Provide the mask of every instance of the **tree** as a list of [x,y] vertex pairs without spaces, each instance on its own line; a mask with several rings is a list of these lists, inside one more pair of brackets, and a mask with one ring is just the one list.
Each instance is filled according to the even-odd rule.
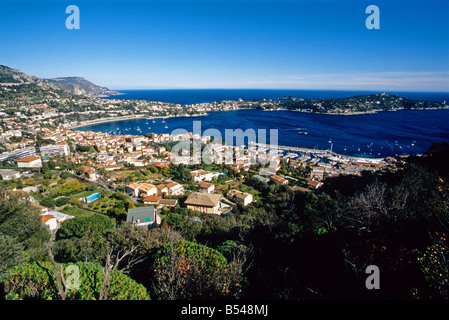
[[424,252],[419,252],[417,249],[418,257],[417,259],[420,264],[421,269],[429,286],[433,288],[440,296],[446,300],[449,300],[449,247],[448,247],[445,235],[437,235],[433,239],[433,244],[427,247]]
[[155,272],[154,289],[157,296],[161,299],[175,300],[180,299],[203,299],[225,297],[229,297],[234,294],[238,294],[237,290],[232,290],[239,286],[241,279],[241,275],[240,270],[231,266],[223,255],[219,252],[206,246],[188,241],[180,241],[175,243],[165,245],[162,249],[157,252],[154,267]]
[[64,239],[72,237],[76,237],[81,238],[86,235],[92,236],[104,234],[107,230],[114,228],[110,218],[106,216],[98,214],[94,214],[92,215],[82,216],[67,220],[63,222],[57,234],[57,239]]
[[[57,300],[61,299],[58,293],[58,289],[55,283],[56,278],[54,266],[50,262],[34,263],[28,263],[16,266],[8,270],[5,274],[2,280],[5,287],[6,294],[6,299],[30,299]],[[100,290],[101,284],[104,280],[103,269],[100,265],[86,262],[79,262],[72,264],[57,264],[62,271],[61,277],[68,280],[72,275],[68,270],[73,270],[73,266],[79,270],[78,287],[70,288],[66,287],[66,299],[71,300],[98,300],[100,296]],[[108,300],[148,300],[149,297],[144,286],[118,271],[115,270],[111,272],[111,279]],[[72,269],[67,267],[72,266]]]
[[0,262],[1,260],[0,269],[0,276],[7,270],[12,267],[19,264],[23,263],[25,260],[24,248],[22,244],[12,237],[0,233]]
[[334,223],[340,210],[338,201],[331,198],[328,194],[323,192],[324,193],[309,193],[306,198],[305,214],[310,224],[310,228],[316,233],[321,233],[330,231],[334,227]]
[[40,214],[38,208],[32,205],[32,203],[29,197],[15,194],[0,194],[0,233],[7,235],[26,245],[33,236],[40,232],[42,225],[40,219]]
[[114,229],[106,235],[106,243],[105,266],[103,270],[104,278],[100,291],[99,298],[101,300],[108,300],[112,277],[112,271],[118,270],[127,274],[133,266],[142,261],[145,260],[145,255],[151,246],[151,238],[148,230],[133,225],[128,223],[124,223],[119,227]]

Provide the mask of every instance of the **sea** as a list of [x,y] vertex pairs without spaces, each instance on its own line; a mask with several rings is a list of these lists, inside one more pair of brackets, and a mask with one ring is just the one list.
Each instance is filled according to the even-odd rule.
[[[79,130],[102,132],[113,134],[129,134],[142,135],[149,132],[158,133],[172,133],[176,129],[183,129],[191,132],[200,125],[202,134],[206,129],[216,129],[225,138],[226,129],[236,130],[240,129],[244,132],[254,132],[265,136],[266,143],[270,143],[270,129],[274,130],[271,139],[277,138],[278,145],[316,149],[331,149],[337,153],[350,156],[372,158],[412,154],[421,154],[428,150],[434,141],[449,142],[449,109],[419,110],[401,110],[352,115],[340,115],[316,114],[285,110],[269,111],[243,109],[228,111],[211,111],[205,116],[146,119],[137,119],[99,123],[77,128]],[[159,101],[185,105],[227,100],[272,99],[287,96],[294,96],[300,98],[316,98],[320,99],[348,97],[383,92],[361,91],[296,90],[194,89],[171,89],[167,90],[119,90],[123,95],[109,97],[105,99],[121,99]],[[436,101],[449,101],[449,93],[441,92],[384,92],[412,99]]]

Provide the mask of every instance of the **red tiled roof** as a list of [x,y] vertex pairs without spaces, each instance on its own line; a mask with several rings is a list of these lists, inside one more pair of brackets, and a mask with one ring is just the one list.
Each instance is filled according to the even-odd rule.
[[19,159],[15,162],[30,162],[40,159],[40,157],[32,156],[27,156],[29,157],[25,157],[21,159]]

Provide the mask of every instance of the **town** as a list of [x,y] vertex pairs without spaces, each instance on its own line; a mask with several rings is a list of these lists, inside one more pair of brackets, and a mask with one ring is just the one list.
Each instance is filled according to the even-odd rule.
[[[52,229],[57,228],[65,219],[84,214],[101,214],[142,226],[159,226],[165,214],[181,207],[196,212],[226,216],[236,205],[248,206],[261,199],[260,185],[272,185],[274,189],[285,188],[302,192],[312,192],[325,184],[327,178],[343,175],[360,175],[383,171],[398,171],[395,158],[377,159],[366,159],[341,156],[327,150],[315,150],[278,147],[274,154],[267,145],[259,146],[252,144],[247,147],[239,146],[215,145],[212,162],[208,165],[202,161],[193,162],[193,156],[173,154],[170,150],[179,142],[194,138],[191,132],[177,135],[149,133],[144,135],[113,135],[106,133],[66,129],[61,127],[53,128],[29,126],[25,132],[15,128],[13,124],[6,122],[1,131],[1,137],[6,150],[0,155],[2,184],[8,191],[27,193],[42,211],[42,221]],[[227,149],[234,151],[232,163],[226,163],[217,157],[225,155]],[[270,159],[262,164],[253,161],[254,156],[259,152]],[[208,136],[199,138],[204,150],[210,141]]]

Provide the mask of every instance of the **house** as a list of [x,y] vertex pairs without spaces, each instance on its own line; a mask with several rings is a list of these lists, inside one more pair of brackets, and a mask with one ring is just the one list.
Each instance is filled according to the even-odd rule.
[[325,168],[321,167],[313,167],[311,171],[310,176],[313,179],[320,180],[324,180]]
[[176,199],[161,199],[158,204],[159,204],[160,207],[166,206],[171,207],[175,207],[178,202],[178,200]]
[[166,185],[164,184],[160,184],[156,186],[157,190],[157,195],[162,196],[164,195],[162,194],[168,194],[169,191]]
[[138,187],[139,191],[139,196],[142,197],[146,197],[154,195],[158,194],[157,193],[157,188],[152,184],[143,183]]
[[207,182],[201,181],[197,184],[199,191],[201,192],[210,193],[214,191],[215,189],[215,185]]
[[252,194],[233,189],[234,190],[230,190],[227,194],[227,196],[231,201],[242,204],[244,206],[246,206],[253,202],[253,198]]
[[162,198],[159,196],[147,196],[141,201],[145,204],[154,205],[158,205],[160,201]]
[[197,170],[191,171],[191,175],[195,182],[204,181],[211,181],[214,177],[219,176],[216,174],[208,171],[202,170],[204,169],[201,169]]
[[158,194],[158,190],[155,185],[144,183],[132,183],[128,185],[127,185],[125,189],[126,192],[131,195],[137,197],[145,197],[154,195]]
[[166,185],[168,189],[168,193],[171,195],[178,195],[183,193],[184,191],[184,189],[182,185],[176,182],[171,182]]
[[187,205],[187,208],[196,211],[209,214],[221,214],[220,209],[220,200],[222,196],[221,194],[212,194],[196,192],[192,192],[190,196],[184,201],[184,204]]
[[126,222],[130,223],[137,226],[149,227],[153,227],[160,224],[160,219],[157,214],[156,208],[153,206],[147,206],[145,207],[141,207],[128,210]]
[[1,169],[0,171],[0,175],[3,180],[11,180],[15,179],[20,178],[21,174],[19,171],[17,171],[6,169]]
[[41,216],[41,222],[46,225],[49,229],[51,231],[56,230],[59,226],[57,219],[52,215],[48,214],[44,214],[42,215]]
[[129,195],[136,196],[136,198],[139,194],[139,189],[140,183],[132,183],[128,185],[125,188],[126,193],[131,194]]
[[317,189],[323,185],[323,182],[315,180],[311,178],[306,178],[305,180],[307,184],[307,187],[311,189]]
[[288,180],[277,175],[272,175],[271,178],[276,184],[281,185],[286,185],[288,184]]
[[82,166],[77,169],[78,173],[83,176],[90,181],[94,181],[95,180],[98,178],[96,172],[94,168],[87,166]]
[[28,156],[21,159],[16,160],[16,162],[19,168],[41,168],[42,166],[42,161],[40,157],[34,156]]

